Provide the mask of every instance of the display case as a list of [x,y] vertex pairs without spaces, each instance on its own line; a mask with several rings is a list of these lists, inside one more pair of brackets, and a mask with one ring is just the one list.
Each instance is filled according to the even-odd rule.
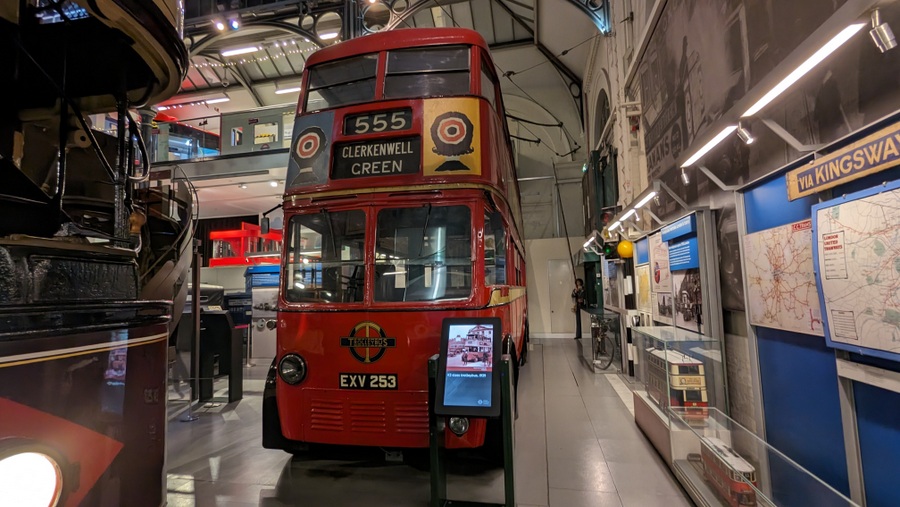
[[579,344],[582,357],[595,373],[617,373],[621,371],[622,342],[621,321],[621,314],[610,311],[591,312],[590,341],[582,340]]
[[672,467],[676,475],[697,505],[720,506],[804,506],[809,505],[826,506],[852,506],[856,504],[739,424],[715,408],[708,408],[702,424],[698,424],[698,419],[689,407],[670,406],[668,410],[670,415],[673,459]]
[[685,420],[699,427],[706,425],[710,408],[726,409],[724,370],[720,341],[711,337],[672,326],[632,327],[632,338],[635,349],[635,387],[634,392],[635,420],[669,464],[673,461],[671,430],[673,416],[669,408],[680,408],[684,410]]

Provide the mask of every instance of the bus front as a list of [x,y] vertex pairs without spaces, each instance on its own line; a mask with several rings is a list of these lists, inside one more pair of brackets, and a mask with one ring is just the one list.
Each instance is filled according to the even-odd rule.
[[[404,37],[374,35],[320,51],[309,60],[294,135],[284,203],[284,242],[276,359],[267,378],[264,411],[264,446],[292,451],[311,443],[407,448],[428,447],[428,358],[438,352],[442,320],[449,317],[500,317],[505,335],[520,337],[524,334],[524,288],[509,288],[516,277],[524,285],[524,262],[509,262],[508,248],[521,251],[509,230],[514,224],[489,140],[503,133],[495,107],[482,94],[482,55],[486,50],[463,31],[442,31],[455,36],[439,43],[432,38],[427,47],[413,47],[417,30],[403,30]],[[448,447],[479,447],[485,442],[487,421],[473,418],[459,435],[448,432]]]

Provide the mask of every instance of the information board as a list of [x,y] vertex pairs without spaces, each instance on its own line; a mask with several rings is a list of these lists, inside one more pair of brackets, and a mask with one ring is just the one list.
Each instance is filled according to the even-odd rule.
[[825,335],[830,346],[900,361],[900,180],[813,206],[813,252],[816,280],[824,319]]

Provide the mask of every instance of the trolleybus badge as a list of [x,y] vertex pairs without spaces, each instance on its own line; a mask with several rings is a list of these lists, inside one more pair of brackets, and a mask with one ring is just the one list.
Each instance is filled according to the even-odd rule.
[[[354,358],[364,363],[372,363],[380,359],[385,353],[387,348],[392,348],[396,346],[396,339],[387,336],[381,327],[375,323],[370,321],[365,321],[359,323],[353,328],[348,336],[340,338],[341,347],[349,348]],[[374,354],[372,349],[375,349]]]

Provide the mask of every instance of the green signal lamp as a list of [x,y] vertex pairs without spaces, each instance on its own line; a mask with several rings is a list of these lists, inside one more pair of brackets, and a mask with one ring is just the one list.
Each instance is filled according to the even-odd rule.
[[607,242],[603,246],[602,251],[604,256],[608,258],[616,257],[617,253],[617,243]]

